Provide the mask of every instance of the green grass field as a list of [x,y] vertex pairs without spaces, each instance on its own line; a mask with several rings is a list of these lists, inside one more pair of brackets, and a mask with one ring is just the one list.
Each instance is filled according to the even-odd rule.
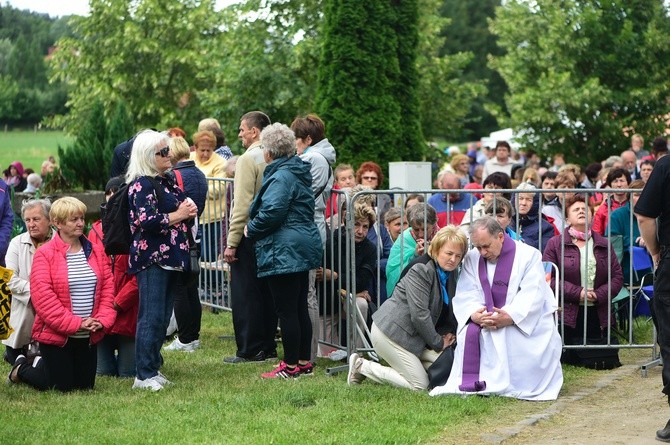
[[17,160],[21,162],[25,168],[31,168],[39,173],[43,161],[47,159],[49,155],[55,156],[58,162],[57,148],[59,144],[65,148],[72,140],[65,136],[63,132],[53,131],[11,131],[9,132],[0,132],[0,166],[2,170],[6,169],[10,163]]
[[[489,398],[430,397],[425,393],[417,393],[374,384],[366,384],[351,388],[346,385],[344,373],[333,377],[325,376],[324,368],[335,364],[328,360],[320,360],[316,375],[295,380],[262,381],[259,374],[272,368],[273,363],[233,365],[223,365],[222,356],[234,354],[234,339],[219,339],[219,335],[233,336],[231,313],[212,314],[204,310],[202,348],[194,353],[166,352],[163,373],[175,383],[158,393],[131,389],[132,379],[98,378],[93,392],[63,395],[55,392],[39,393],[25,386],[5,386],[0,388],[0,398],[5,402],[0,417],[3,428],[3,443],[100,443],[156,444],[207,443],[243,444],[298,443],[306,444],[355,443],[426,443],[439,436],[447,425],[456,426],[491,415],[499,408],[520,402],[495,397]],[[28,423],[30,437],[26,437]]]
[[[346,373],[327,377],[324,368],[339,364],[319,358],[316,375],[295,380],[262,381],[259,374],[272,368],[273,363],[224,365],[221,358],[235,353],[231,313],[213,314],[205,309],[201,336],[202,348],[193,353],[166,352],[162,372],[175,383],[158,393],[131,389],[132,380],[98,377],[94,391],[63,394],[51,391],[43,394],[21,385],[0,385],[2,444],[28,443],[169,444],[356,444],[461,443],[463,439],[476,437],[492,425],[511,425],[528,415],[546,409],[552,402],[527,402],[497,397],[469,397],[447,396],[432,398],[424,392],[415,392],[367,382],[355,387],[346,386]],[[566,366],[562,395],[573,393],[601,376],[601,372]],[[4,363],[0,370],[6,373],[10,368]]]

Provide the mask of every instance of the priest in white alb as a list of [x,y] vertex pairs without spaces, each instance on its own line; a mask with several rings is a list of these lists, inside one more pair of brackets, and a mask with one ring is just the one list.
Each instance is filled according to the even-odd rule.
[[454,313],[458,322],[457,345],[451,374],[446,384],[432,390],[430,395],[457,394],[499,395],[527,400],[556,400],[563,382],[560,360],[562,345],[553,317],[558,305],[546,280],[540,252],[535,248],[511,239],[493,217],[484,217],[474,221],[470,227],[471,241],[474,247],[466,254],[453,301]]

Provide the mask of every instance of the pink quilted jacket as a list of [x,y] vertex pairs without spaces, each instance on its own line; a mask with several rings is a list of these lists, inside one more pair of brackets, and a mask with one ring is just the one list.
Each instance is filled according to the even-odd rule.
[[[83,319],[72,313],[68,277],[66,254],[69,247],[56,233],[52,239],[37,250],[35,254],[30,278],[31,290],[31,299],[36,313],[32,333],[33,339],[50,345],[64,346],[69,336],[74,334],[79,330]],[[98,282],[96,288],[92,317],[98,319],[106,329],[113,325],[116,315],[113,305],[114,291],[114,282],[104,250],[92,244],[86,237],[82,236],[81,243],[91,268],[97,276]],[[96,344],[105,334],[101,330],[90,335],[90,344]]]

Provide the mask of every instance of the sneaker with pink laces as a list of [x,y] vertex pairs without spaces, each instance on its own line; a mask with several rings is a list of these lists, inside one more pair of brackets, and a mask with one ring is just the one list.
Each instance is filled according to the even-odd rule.
[[288,379],[295,378],[299,377],[300,373],[299,367],[297,366],[291,369],[284,361],[281,361],[277,367],[273,370],[269,372],[261,374],[262,379],[270,379],[279,378]]

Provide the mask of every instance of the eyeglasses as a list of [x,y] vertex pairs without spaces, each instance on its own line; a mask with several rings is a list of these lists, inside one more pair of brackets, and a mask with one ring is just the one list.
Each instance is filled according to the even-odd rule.
[[379,179],[375,176],[361,176],[362,180],[371,181],[375,181]]
[[167,147],[164,147],[157,152],[155,152],[155,156],[159,156],[159,155],[164,158],[169,157],[169,154],[170,150],[169,146],[165,146]]

